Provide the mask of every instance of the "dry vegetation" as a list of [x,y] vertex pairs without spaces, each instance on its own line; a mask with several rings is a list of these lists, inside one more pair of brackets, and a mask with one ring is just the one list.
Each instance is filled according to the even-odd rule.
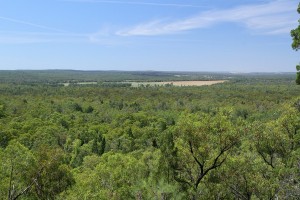
[[226,80],[219,80],[217,81],[182,81],[166,82],[162,82],[165,84],[173,84],[175,86],[198,86],[211,85],[215,84],[222,83],[226,82]]
[[136,86],[147,85],[153,86],[158,85],[166,85],[181,86],[198,86],[211,85],[215,84],[222,83],[226,82],[226,80],[216,80],[214,81],[177,81],[159,82],[129,82],[127,83],[131,83],[134,88]]

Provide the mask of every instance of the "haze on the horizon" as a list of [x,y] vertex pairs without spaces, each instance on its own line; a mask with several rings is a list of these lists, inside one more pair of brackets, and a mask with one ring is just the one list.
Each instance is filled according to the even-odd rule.
[[36,0],[0,1],[0,70],[29,69],[64,69],[87,70],[128,70],[187,71],[227,71],[250,72],[295,72],[295,66],[299,61],[299,52],[294,52],[291,48],[290,30],[297,26],[299,17],[296,11],[299,0],[162,0]]

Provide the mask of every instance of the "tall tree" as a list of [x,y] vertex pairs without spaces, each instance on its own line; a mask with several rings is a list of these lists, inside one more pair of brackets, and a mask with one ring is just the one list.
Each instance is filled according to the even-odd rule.
[[37,167],[36,164],[36,160],[34,156],[30,150],[18,142],[12,140],[5,150],[0,149],[0,199],[4,199],[6,196],[8,200],[16,200],[27,195],[30,190],[34,184],[36,177],[34,176],[34,172]]
[[[299,20],[299,24],[297,28],[291,31],[291,35],[293,39],[292,48],[297,51],[298,50],[300,49],[300,18]],[[300,65],[297,65],[296,67],[297,71],[297,75],[296,82],[299,86],[300,84]],[[297,10],[300,15],[300,4],[299,2],[298,8]]]
[[206,178],[211,172],[216,170],[224,164],[229,153],[239,142],[240,135],[241,135],[235,126],[230,120],[230,111],[223,110],[225,111],[220,111],[214,115],[204,114],[199,115],[193,114],[183,115],[179,120],[177,127],[175,143],[178,150],[178,163],[175,180],[182,184],[183,186],[191,189],[191,199],[199,199],[204,189],[201,185],[201,183],[205,182]]

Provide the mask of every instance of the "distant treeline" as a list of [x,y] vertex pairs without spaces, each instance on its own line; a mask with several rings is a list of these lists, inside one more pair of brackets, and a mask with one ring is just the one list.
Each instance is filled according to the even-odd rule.
[[210,72],[170,72],[148,71],[87,71],[65,70],[2,70],[0,73],[0,83],[32,84],[38,83],[53,84],[69,83],[88,82],[97,82],[99,83],[106,82],[135,81],[182,81],[191,80],[195,81],[200,80],[232,80],[236,81],[243,80],[270,81],[274,80],[272,81],[278,82],[278,79],[286,81],[291,81],[295,79],[295,74],[291,73],[284,73],[280,74],[272,73],[254,73],[240,74],[232,73]]

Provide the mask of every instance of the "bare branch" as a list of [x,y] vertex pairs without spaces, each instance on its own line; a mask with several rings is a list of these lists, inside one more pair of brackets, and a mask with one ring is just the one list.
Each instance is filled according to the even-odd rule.
[[9,188],[8,199],[10,200],[12,196],[12,185],[13,171],[14,170],[12,160],[11,161],[11,170],[10,177]]
[[33,185],[34,183],[34,179],[29,186],[28,186],[15,197],[14,196],[13,200],[17,200],[17,199],[28,191]]
[[197,180],[195,184],[196,189],[197,188],[201,181],[208,172],[216,168],[221,166],[225,161],[227,157],[224,158],[224,159],[219,162],[218,162],[221,156],[227,151],[235,145],[235,143],[231,143],[231,144],[227,146],[222,149],[221,150],[217,157],[215,158],[213,164],[207,169],[200,173]]
[[273,164],[273,156],[270,155],[270,159],[271,157],[270,161],[268,161],[264,154],[260,151],[258,150],[259,155],[262,157],[266,164],[267,164],[273,168],[274,169],[275,168]]
[[195,161],[196,161],[200,168],[201,172],[202,173],[203,173],[204,167],[203,163],[202,165],[201,163],[196,157],[194,154],[193,149],[192,143],[193,142],[189,141],[190,151]]

